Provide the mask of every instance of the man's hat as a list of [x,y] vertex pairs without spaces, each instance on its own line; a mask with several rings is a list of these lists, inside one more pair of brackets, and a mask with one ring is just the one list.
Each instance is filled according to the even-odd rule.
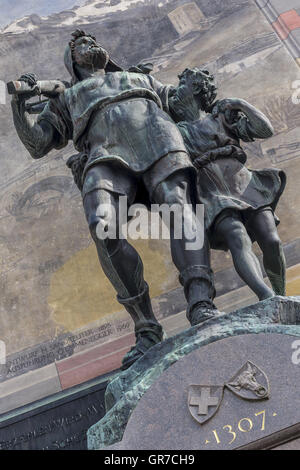
[[[73,51],[73,46],[76,39],[84,36],[91,37],[95,40],[97,39],[90,34],[86,33],[82,30],[77,30],[72,34],[73,38],[69,43],[66,48],[64,56],[64,62],[66,67],[72,78],[72,85],[79,81],[79,79],[76,74],[74,66]],[[121,71],[125,70],[110,58],[104,69],[106,73],[107,72],[113,72]]]

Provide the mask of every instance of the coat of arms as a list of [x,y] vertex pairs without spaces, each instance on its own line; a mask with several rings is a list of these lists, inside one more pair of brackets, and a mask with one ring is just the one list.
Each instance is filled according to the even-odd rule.
[[270,388],[268,379],[266,375],[260,368],[250,361],[247,361],[228,382],[222,385],[190,385],[188,391],[188,407],[192,416],[198,423],[203,424],[212,418],[217,412],[221,404],[225,387],[240,398],[247,400],[259,400],[268,399],[270,395]]
[[238,396],[244,399],[251,400],[257,400],[268,399],[270,392],[268,379],[265,373],[257,366],[248,360],[237,373],[233,377],[227,384],[226,382],[226,387]]
[[194,419],[201,424],[203,424],[214,416],[218,410],[222,400],[223,396],[224,386],[193,385],[189,385],[188,402],[189,410]]

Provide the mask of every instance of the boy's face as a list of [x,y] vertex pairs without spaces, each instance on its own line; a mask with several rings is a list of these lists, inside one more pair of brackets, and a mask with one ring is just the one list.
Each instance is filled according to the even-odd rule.
[[209,79],[204,75],[200,81],[200,90],[197,96],[199,101],[200,106],[202,111],[208,111],[215,100],[217,95],[217,88],[216,88],[214,80],[210,79]]
[[180,84],[186,87],[191,90],[198,104],[199,108],[203,111],[208,111],[215,100],[217,95],[217,88],[215,85],[214,79],[209,75],[199,69],[187,69],[180,77]]

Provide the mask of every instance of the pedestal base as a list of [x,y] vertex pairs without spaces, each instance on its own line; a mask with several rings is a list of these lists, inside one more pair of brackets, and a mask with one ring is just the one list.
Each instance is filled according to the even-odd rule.
[[[105,395],[106,415],[88,430],[88,449],[103,449],[114,444],[113,449],[156,449],[171,448],[175,449],[212,448],[210,438],[207,444],[200,443],[204,431],[209,434],[209,428],[215,419],[221,419],[223,426],[234,426],[229,422],[222,421],[227,417],[228,410],[241,410],[235,419],[246,420],[250,428],[254,427],[253,418],[246,414],[249,403],[263,409],[265,404],[270,403],[269,399],[264,401],[245,399],[234,394],[229,387],[224,386],[242,366],[249,361],[263,370],[264,374],[272,376],[272,388],[278,389],[277,402],[271,405],[284,407],[278,400],[282,393],[282,384],[277,384],[282,374],[293,374],[293,378],[287,376],[285,393],[289,393],[289,399],[295,410],[300,408],[294,401],[299,397],[300,377],[296,378],[300,371],[300,366],[292,362],[293,349],[300,334],[300,297],[275,297],[208,321],[200,325],[191,328],[155,346],[129,369],[121,373],[109,383]],[[216,414],[215,405],[209,405],[209,412],[217,415],[201,425],[194,417],[189,409],[187,392],[192,383],[200,387],[206,386],[215,403],[217,399],[217,390],[209,387],[222,387],[225,403]],[[235,446],[244,446],[266,437],[266,433],[257,435],[253,431],[251,440],[234,438]],[[287,414],[281,417],[281,428],[297,426],[298,418]],[[278,434],[279,428],[272,426],[271,430]],[[188,429],[194,430],[187,441]],[[195,443],[191,436],[195,436],[195,432],[199,434]],[[222,447],[218,441],[215,436],[216,448]],[[170,435],[165,434],[171,425],[172,431]],[[238,434],[246,436],[247,431],[242,430]],[[264,357],[269,350],[269,354],[267,364]],[[235,400],[242,404],[242,409],[236,405]],[[282,347],[286,356],[279,355]],[[248,412],[257,412],[255,406]],[[164,389],[169,388],[169,384],[173,385],[167,393]],[[243,337],[245,341],[245,351],[243,351]],[[247,423],[242,420],[241,429]],[[274,408],[273,414],[280,415]],[[285,368],[281,363],[286,359]],[[181,423],[179,431],[177,423]],[[149,419],[152,425],[149,429]],[[280,337],[285,334],[287,338]]]

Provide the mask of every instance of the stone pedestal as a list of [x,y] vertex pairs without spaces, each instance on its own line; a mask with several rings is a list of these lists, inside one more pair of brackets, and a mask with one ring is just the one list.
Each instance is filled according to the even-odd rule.
[[300,297],[275,297],[212,320],[187,330],[154,347],[128,370],[121,373],[108,385],[105,396],[107,414],[88,430],[88,449],[177,449],[224,449],[247,448],[271,448],[300,436]]

